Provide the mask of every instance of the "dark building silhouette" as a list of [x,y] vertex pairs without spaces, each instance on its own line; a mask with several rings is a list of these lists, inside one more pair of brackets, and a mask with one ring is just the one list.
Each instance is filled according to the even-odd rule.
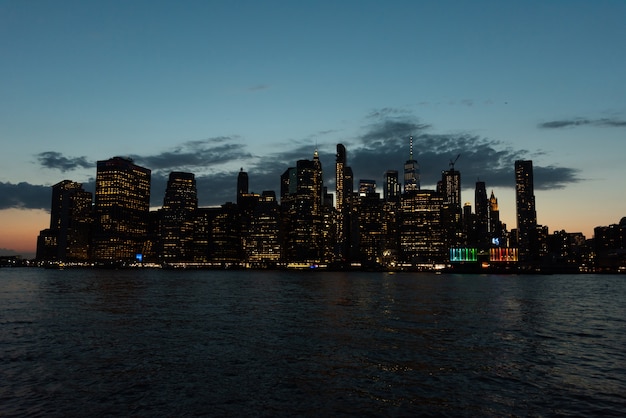
[[283,257],[287,262],[310,264],[321,262],[323,252],[323,225],[322,198],[323,194],[322,173],[322,166],[316,149],[313,160],[299,160],[296,167],[287,169],[281,177],[281,214],[282,220],[281,233],[283,248]]
[[500,214],[499,210],[498,201],[494,194],[493,189],[489,199],[489,233],[492,240],[492,244],[504,246],[509,244],[505,233],[505,227],[500,220]]
[[475,228],[476,229],[475,234],[476,240],[474,244],[483,249],[488,247],[490,243],[489,230],[489,202],[486,190],[486,185],[484,181],[477,181],[475,184]]
[[626,272],[626,217],[623,217],[618,224],[613,224],[606,226],[597,226],[594,230],[593,248],[596,256],[595,265],[598,271],[607,272]]
[[66,261],[83,262],[89,260],[90,235],[92,216],[92,193],[86,191],[82,188],[82,184],[68,180],[64,180],[52,186],[52,193],[50,223],[50,228],[41,232],[38,238],[37,253],[37,259],[49,261]]
[[238,175],[237,182],[237,204],[241,204],[242,197],[248,194],[249,186],[248,174],[241,168],[241,169]]
[[539,253],[537,238],[537,217],[535,205],[533,170],[532,160],[516,160],[515,165],[516,203],[517,233],[517,244],[519,248],[519,255],[520,261],[531,261],[537,257]]
[[393,201],[399,202],[401,195],[401,189],[398,176],[398,170],[387,170],[384,174],[383,194],[384,200],[388,202]]
[[143,256],[147,231],[150,200],[151,170],[135,165],[132,160],[119,157],[115,157],[107,160],[97,162],[96,187],[94,214],[93,259],[98,262],[127,262],[140,260]]

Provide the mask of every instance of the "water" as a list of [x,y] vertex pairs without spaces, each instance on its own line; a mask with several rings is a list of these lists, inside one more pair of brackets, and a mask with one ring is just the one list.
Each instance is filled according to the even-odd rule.
[[0,269],[0,416],[413,416],[417,415],[480,416],[623,416],[626,412],[626,276],[581,275],[524,276],[232,271],[76,270],[6,269]]

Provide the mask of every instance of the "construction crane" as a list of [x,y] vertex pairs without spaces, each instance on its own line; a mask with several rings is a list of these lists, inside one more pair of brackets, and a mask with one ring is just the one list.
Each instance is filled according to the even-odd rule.
[[459,158],[461,154],[458,154],[456,158],[455,157],[454,161],[452,160],[451,159],[449,164],[452,171],[454,171],[454,168],[455,164]]

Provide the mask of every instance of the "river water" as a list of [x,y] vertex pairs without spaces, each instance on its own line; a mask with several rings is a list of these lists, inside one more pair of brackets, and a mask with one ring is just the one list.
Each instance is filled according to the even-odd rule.
[[600,275],[473,275],[249,271],[79,270],[54,271],[31,268],[0,268],[0,416],[416,416],[558,416],[623,416],[626,412],[626,276]]

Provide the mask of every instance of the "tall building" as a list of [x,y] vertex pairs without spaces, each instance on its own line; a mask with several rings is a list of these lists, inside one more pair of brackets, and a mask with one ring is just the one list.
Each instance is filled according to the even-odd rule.
[[246,258],[250,265],[258,267],[266,267],[276,265],[280,260],[281,251],[279,237],[279,218],[280,212],[275,192],[271,191],[264,191],[257,201],[251,215],[246,236],[244,243],[244,249]]
[[[500,219],[498,201],[494,194],[492,189],[491,195],[489,199],[489,232],[493,243],[499,245],[505,245],[504,238],[502,221],[501,223]],[[494,238],[497,241],[493,241]]]
[[281,230],[283,255],[283,259],[288,262],[307,263],[317,263],[321,261],[323,250],[323,220],[322,201],[323,197],[322,166],[316,149],[313,160],[298,160],[295,168],[289,168],[281,177],[281,202],[282,224]]
[[476,220],[475,229],[476,227],[475,235],[477,242],[473,243],[483,248],[488,246],[490,242],[489,235],[489,201],[487,195],[485,182],[481,181],[477,181],[475,184],[475,208]]
[[383,197],[386,202],[395,201],[399,201],[401,193],[400,192],[400,187],[397,170],[387,170],[384,175]]
[[458,246],[464,241],[462,223],[461,190],[461,176],[459,171],[454,169],[454,163],[451,161],[449,170],[442,171],[442,178],[438,185],[438,191],[443,198],[442,217],[442,223],[446,231],[446,238],[448,246]]
[[150,198],[151,170],[134,164],[132,160],[120,157],[115,157],[110,159],[97,162],[96,185],[94,212],[93,259],[99,262],[127,262],[142,259],[143,249],[147,228]]
[[352,214],[354,181],[353,174],[351,167],[347,166],[347,155],[345,146],[342,144],[337,144],[336,165],[335,164],[336,178],[336,194],[337,224],[337,230],[336,239],[337,243],[335,251],[338,259],[343,260],[347,260],[351,258],[350,253],[352,237]]
[[198,203],[195,175],[191,173],[179,172],[172,172],[169,176],[163,204],[161,211],[160,236],[162,260],[174,262],[193,261],[193,240],[194,218]]
[[422,190],[403,196],[402,207],[399,222],[400,246],[400,260],[413,266],[430,265],[443,262],[447,259],[448,251],[445,232],[441,220],[443,197],[434,190]]
[[342,144],[337,144],[336,149],[337,148],[335,169],[336,173],[336,208],[341,214],[346,196],[345,174],[345,170],[347,162],[347,158],[345,146]]
[[55,261],[87,261],[89,257],[90,228],[92,217],[92,193],[83,190],[82,184],[68,180],[64,180],[52,186],[52,192],[50,228],[42,232],[38,239],[37,258],[42,260]]
[[533,170],[532,160],[516,160],[515,165],[516,203],[517,231],[517,242],[519,249],[519,255],[520,261],[530,261],[538,254],[537,241],[537,218],[535,204]]
[[237,204],[241,204],[244,196],[248,194],[248,190],[249,186],[248,182],[248,176],[247,172],[244,172],[242,167],[238,175],[237,182]]
[[410,148],[409,159],[405,162],[404,167],[404,193],[420,190],[420,171],[418,163],[413,156],[413,138],[411,135],[410,140]]

